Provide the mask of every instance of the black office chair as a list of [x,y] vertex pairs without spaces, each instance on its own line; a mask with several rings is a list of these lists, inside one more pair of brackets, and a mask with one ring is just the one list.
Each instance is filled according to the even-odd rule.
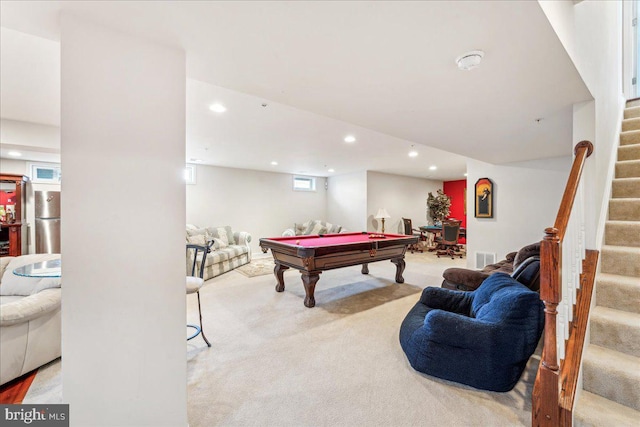
[[[187,259],[190,259],[189,254],[193,256],[190,275],[186,277],[186,294],[188,295],[193,293],[197,294],[199,316],[199,326],[190,324],[186,326],[195,330],[193,334],[186,339],[188,341],[201,334],[208,347],[212,347],[204,333],[202,325],[202,316],[199,290],[203,286],[204,282],[203,276],[206,263],[207,256],[211,251],[211,247],[214,241],[211,241],[208,245],[186,244],[187,255]],[[192,250],[192,254],[188,253]]]
[[441,241],[439,243],[440,248],[437,252],[438,258],[442,255],[449,256],[453,259],[458,255],[461,259],[464,255],[460,251],[460,246],[458,243],[460,233],[461,221],[459,220],[444,220],[442,223]]
[[419,237],[418,243],[412,244],[408,248],[412,254],[415,251],[423,252],[423,246],[420,242],[426,241],[427,239],[423,232],[418,229],[414,229],[412,226],[412,219],[402,218],[403,223],[404,227],[404,234]]

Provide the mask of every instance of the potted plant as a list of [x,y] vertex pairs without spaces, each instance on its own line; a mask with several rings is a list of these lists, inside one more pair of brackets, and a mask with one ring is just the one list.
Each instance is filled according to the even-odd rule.
[[437,195],[435,196],[429,191],[428,196],[427,202],[428,210],[427,216],[432,220],[434,225],[439,225],[443,219],[444,219],[449,215],[451,202],[450,197],[445,194],[442,190],[437,190]]

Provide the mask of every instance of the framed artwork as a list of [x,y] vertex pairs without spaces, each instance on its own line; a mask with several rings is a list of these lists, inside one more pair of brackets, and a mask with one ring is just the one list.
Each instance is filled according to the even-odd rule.
[[493,182],[488,178],[480,178],[475,185],[475,218],[493,218]]

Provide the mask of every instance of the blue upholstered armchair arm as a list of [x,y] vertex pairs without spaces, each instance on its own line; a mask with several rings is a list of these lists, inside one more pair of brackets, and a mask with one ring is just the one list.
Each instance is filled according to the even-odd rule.
[[451,312],[466,314],[470,313],[472,297],[470,292],[456,291],[434,287],[428,287],[424,289],[420,299],[420,302],[433,309],[439,309]]
[[485,349],[497,343],[496,334],[500,333],[499,325],[458,314],[439,310],[432,310],[425,316],[424,323],[424,330],[430,340],[441,344],[459,348],[466,348]]

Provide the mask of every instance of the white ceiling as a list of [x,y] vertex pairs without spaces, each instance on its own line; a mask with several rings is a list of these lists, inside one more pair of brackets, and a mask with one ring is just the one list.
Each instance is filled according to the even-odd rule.
[[[48,39],[29,37],[14,31],[2,31],[2,80],[0,88],[2,117],[48,124],[59,124],[59,59],[54,52],[58,46],[60,11],[180,48],[187,52],[187,158],[200,158],[211,164],[327,176],[329,167],[337,174],[366,169],[446,180],[462,178],[466,156],[489,162],[501,163],[567,155],[571,154],[572,104],[591,97],[537,2],[495,1],[427,2],[59,2],[0,2],[0,25]],[[482,48],[486,53],[480,68],[466,73],[457,69],[453,60],[462,52]],[[216,115],[207,108],[214,101],[225,103],[228,112]],[[348,133],[357,136],[356,144],[345,144],[342,139]],[[420,154],[416,159],[406,157],[412,144]],[[268,164],[272,159],[280,162],[276,168]],[[433,164],[439,166],[436,172],[427,170]],[[49,71],[46,64],[58,69]]]

